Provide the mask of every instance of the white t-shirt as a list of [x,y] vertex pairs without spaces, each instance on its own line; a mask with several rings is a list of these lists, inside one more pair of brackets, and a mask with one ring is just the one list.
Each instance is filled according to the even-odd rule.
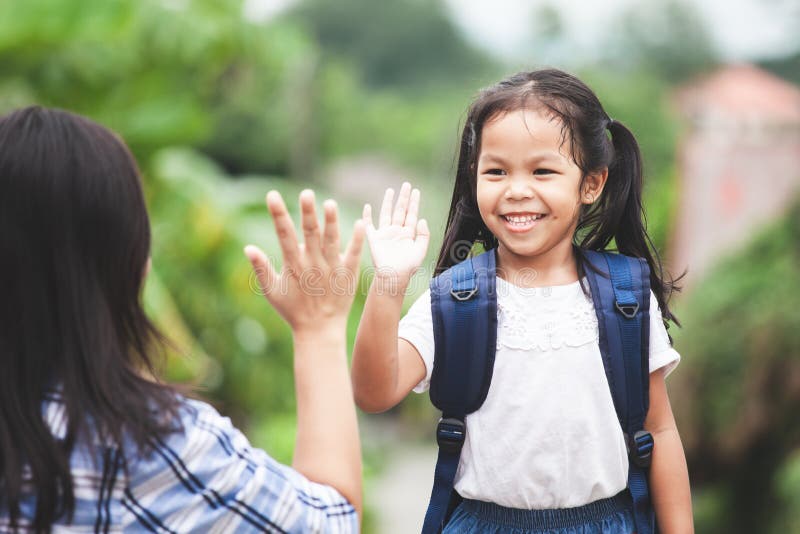
[[[498,325],[497,346],[492,382],[485,401],[480,409],[466,417],[466,436],[455,481],[455,488],[463,497],[520,509],[546,509],[575,507],[615,495],[627,487],[628,459],[622,431],[614,407],[599,348],[597,319],[591,300],[586,297],[578,281],[566,285],[538,288],[521,288],[497,277]],[[427,290],[412,306],[399,325],[399,337],[407,340],[419,351],[427,370],[426,376],[413,390],[419,393],[428,390],[434,357],[434,342],[429,295]],[[650,372],[666,366],[667,374],[677,366],[681,357],[670,345],[656,298],[651,291],[650,308]]]

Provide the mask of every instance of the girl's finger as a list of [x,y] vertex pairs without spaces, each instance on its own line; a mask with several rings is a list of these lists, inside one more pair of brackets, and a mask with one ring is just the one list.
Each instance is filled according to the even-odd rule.
[[366,227],[369,228],[371,227],[374,228],[372,217],[372,210],[371,205],[367,203],[364,205],[362,213],[362,218]]
[[414,250],[418,257],[423,258],[426,253],[430,238],[430,232],[425,219],[420,219],[417,224],[416,229],[416,238],[414,242]]
[[406,217],[411,189],[410,183],[404,182],[401,187],[398,197],[397,204],[396,204],[392,218],[392,224],[403,226],[406,218]]
[[323,255],[330,265],[337,265],[339,258],[339,245],[340,238],[339,233],[338,222],[337,205],[334,200],[329,199],[323,204],[325,223],[323,238]]
[[385,193],[383,201],[381,207],[379,218],[379,229],[391,225],[391,220],[392,206],[394,198],[394,189],[388,188]]
[[405,219],[404,226],[413,230],[416,229],[420,200],[420,191],[416,188],[412,190],[410,195],[407,213]]
[[352,236],[343,257],[343,265],[349,270],[354,273],[358,272],[359,263],[365,237],[365,226],[363,220],[357,220],[355,223]]
[[247,245],[244,249],[245,254],[248,258],[256,275],[259,285],[261,294],[270,299],[270,295],[277,286],[278,288],[279,276],[274,269],[266,255],[257,247],[253,245]]
[[288,212],[281,196],[278,192],[273,190],[268,193],[266,197],[266,203],[274,222],[276,232],[283,255],[284,264],[295,268],[298,264],[300,255],[297,238],[295,231],[294,225]]
[[317,264],[321,263],[323,257],[321,247],[321,243],[320,230],[315,207],[315,196],[312,190],[306,189],[301,192],[299,201],[301,212],[301,224],[304,236],[304,251],[305,255],[312,263]]

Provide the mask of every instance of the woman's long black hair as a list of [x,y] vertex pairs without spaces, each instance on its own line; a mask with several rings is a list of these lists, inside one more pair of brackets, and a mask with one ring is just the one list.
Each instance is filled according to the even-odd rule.
[[564,141],[569,143],[572,158],[582,171],[583,177],[608,168],[608,178],[603,192],[592,205],[582,205],[574,241],[579,275],[583,276],[582,250],[605,250],[613,240],[619,253],[646,259],[650,269],[651,287],[657,299],[665,321],[678,322],[667,306],[671,293],[679,289],[673,280],[667,278],[659,257],[646,231],[646,220],[642,204],[642,165],[640,151],[634,136],[624,125],[608,116],[594,92],[577,78],[558,69],[545,69],[518,73],[482,91],[470,106],[461,137],[454,189],[443,242],[435,270],[437,274],[465,258],[477,242],[487,250],[495,248],[498,243],[481,218],[477,203],[477,162],[480,150],[482,129],[485,123],[503,113],[531,107],[541,108],[561,122]]
[[[150,249],[150,228],[137,165],[123,142],[110,131],[85,118],[64,111],[30,107],[0,117],[0,341],[0,509],[7,508],[13,529],[20,519],[20,498],[34,491],[36,507],[31,527],[37,532],[47,532],[57,518],[71,518],[75,504],[69,457],[79,437],[91,434],[97,443],[134,443],[146,452],[151,439],[173,431],[178,399],[171,388],[155,381],[153,352],[163,339],[143,311],[141,295]],[[43,399],[53,390],[63,399],[67,423],[65,435],[57,438],[43,416]]]

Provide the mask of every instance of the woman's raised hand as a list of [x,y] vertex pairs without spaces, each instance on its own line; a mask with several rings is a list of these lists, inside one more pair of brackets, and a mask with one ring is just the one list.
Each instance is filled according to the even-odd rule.
[[369,204],[364,205],[363,215],[367,238],[377,276],[391,279],[397,287],[404,288],[424,260],[430,236],[426,220],[418,218],[420,195],[419,189],[412,189],[408,182],[402,184],[396,203],[394,201],[394,189],[387,189],[381,207],[378,226],[374,226],[372,219],[372,210]]
[[340,249],[337,207],[333,199],[324,202],[324,231],[320,231],[315,208],[315,198],[312,190],[304,190],[300,195],[300,202],[304,243],[299,244],[292,220],[279,193],[271,190],[266,197],[267,206],[273,218],[283,257],[283,266],[279,274],[266,256],[257,246],[249,245],[244,249],[256,273],[263,295],[289,324],[295,333],[315,332],[329,326],[344,329],[358,283],[359,259],[364,239],[364,223],[360,220],[356,221],[352,237],[345,252],[341,254]]

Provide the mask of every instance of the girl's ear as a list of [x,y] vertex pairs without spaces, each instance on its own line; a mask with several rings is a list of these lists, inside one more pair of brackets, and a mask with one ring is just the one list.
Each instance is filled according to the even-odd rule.
[[593,204],[600,196],[606,183],[608,176],[608,169],[607,167],[598,172],[588,174],[584,180],[581,195],[581,203],[586,204]]

